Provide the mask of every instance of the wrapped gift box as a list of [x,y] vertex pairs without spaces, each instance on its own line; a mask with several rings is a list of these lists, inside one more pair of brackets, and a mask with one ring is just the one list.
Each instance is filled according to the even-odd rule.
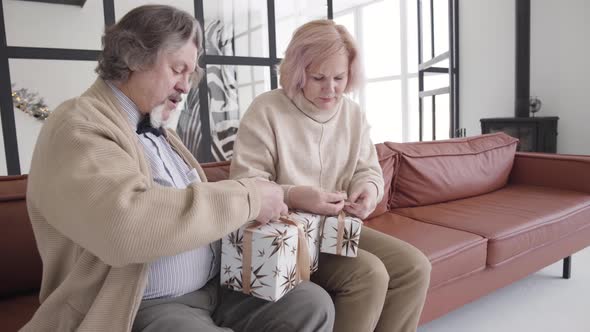
[[322,216],[315,214],[308,213],[300,211],[294,211],[289,214],[289,219],[290,219],[303,225],[308,247],[308,251],[310,256],[310,273],[314,273],[318,270],[319,260],[319,255],[321,232],[321,222]]
[[332,254],[351,257],[356,257],[360,240],[360,234],[362,226],[362,221],[358,218],[344,215],[346,214],[341,213],[337,216],[329,216],[324,219],[323,232],[321,236],[321,242],[320,251],[324,253]]
[[221,273],[221,285],[230,289],[271,301],[276,301],[302,281],[309,279],[309,254],[307,250],[303,225],[287,220],[281,220],[262,225],[256,222],[251,222],[222,238]]

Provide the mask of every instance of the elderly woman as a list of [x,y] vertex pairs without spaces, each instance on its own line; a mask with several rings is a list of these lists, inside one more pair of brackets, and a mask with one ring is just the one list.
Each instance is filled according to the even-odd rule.
[[[344,95],[359,86],[362,74],[358,50],[352,37],[344,27],[329,20],[320,20],[307,23],[295,32],[280,66],[280,83],[282,88],[262,94],[254,100],[241,121],[236,142],[230,172],[230,178],[263,178],[281,184],[285,193],[285,203],[291,208],[324,215],[334,215],[342,210],[363,219],[369,215],[383,196],[383,179],[375,148],[369,137],[369,126],[360,106]],[[336,311],[335,331],[415,331],[417,326],[428,286],[431,266],[426,257],[418,250],[405,242],[366,227],[361,232],[360,249],[356,258],[320,254],[319,269],[311,279],[333,294]]]

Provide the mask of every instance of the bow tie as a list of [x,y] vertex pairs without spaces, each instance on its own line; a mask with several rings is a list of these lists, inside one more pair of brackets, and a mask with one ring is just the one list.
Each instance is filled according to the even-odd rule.
[[148,132],[158,137],[162,135],[166,136],[165,133],[164,129],[162,127],[156,128],[153,127],[150,121],[150,117],[148,113],[139,123],[138,123],[136,132],[137,134],[148,133]]

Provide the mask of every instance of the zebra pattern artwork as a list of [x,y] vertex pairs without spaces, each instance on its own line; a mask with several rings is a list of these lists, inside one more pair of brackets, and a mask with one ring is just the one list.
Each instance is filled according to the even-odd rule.
[[[195,157],[200,160],[197,151],[209,148],[201,145],[205,144],[202,121],[208,119],[210,127],[211,152],[215,161],[229,160],[232,156],[234,141],[238,130],[240,114],[239,109],[235,65],[207,65],[206,72],[207,90],[209,115],[207,119],[201,119],[200,112],[200,102],[198,85],[194,85],[189,91],[185,105],[181,110],[177,131],[183,142]],[[205,27],[205,47],[207,55],[233,55],[233,36],[225,31],[232,29],[224,29],[223,23],[219,20],[214,20]]]

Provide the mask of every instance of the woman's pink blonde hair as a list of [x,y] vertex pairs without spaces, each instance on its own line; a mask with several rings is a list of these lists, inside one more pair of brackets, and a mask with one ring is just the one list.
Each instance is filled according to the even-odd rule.
[[336,24],[331,20],[316,20],[307,23],[298,28],[295,32],[288,46],[279,68],[280,74],[280,85],[291,99],[306,85],[306,71],[311,65],[316,63],[320,64],[326,58],[342,50],[346,51],[349,60],[348,77],[348,82],[344,92],[347,93],[357,88],[361,83],[363,79],[363,72],[358,48],[354,39],[344,26]]

